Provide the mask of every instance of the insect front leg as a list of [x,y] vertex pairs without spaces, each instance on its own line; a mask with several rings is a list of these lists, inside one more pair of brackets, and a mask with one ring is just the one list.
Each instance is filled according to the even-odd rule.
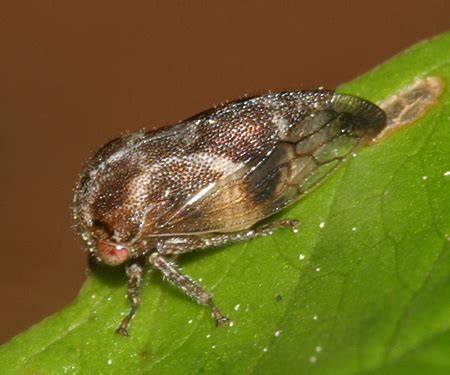
[[127,267],[126,272],[128,279],[127,294],[127,298],[130,303],[130,309],[127,315],[123,319],[120,324],[116,332],[122,336],[128,336],[128,327],[130,322],[133,318],[140,304],[139,289],[143,273],[143,268],[139,265],[137,263],[133,263]]
[[298,221],[293,219],[285,219],[258,226],[258,227],[251,229],[246,229],[241,231],[226,233],[196,236],[174,237],[167,238],[158,242],[158,252],[165,255],[177,255],[189,252],[193,250],[215,247],[251,239],[257,237],[266,236],[271,235],[274,230],[279,228],[286,227],[290,228],[294,233],[297,232]]
[[174,285],[180,289],[186,294],[197,302],[210,308],[211,314],[215,321],[217,326],[225,325],[230,320],[225,316],[223,315],[215,305],[210,294],[209,294],[200,286],[193,281],[187,276],[181,273],[177,266],[170,260],[163,255],[157,252],[155,252],[149,256],[149,261],[152,266],[157,269]]

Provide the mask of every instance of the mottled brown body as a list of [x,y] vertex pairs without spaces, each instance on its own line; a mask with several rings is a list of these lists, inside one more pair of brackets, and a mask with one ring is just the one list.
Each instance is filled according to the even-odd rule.
[[[210,306],[217,323],[225,319],[213,304],[210,296],[185,276],[179,273],[166,256],[249,238],[269,233],[272,227],[296,224],[290,221],[252,230],[253,225],[288,205],[324,177],[359,144],[373,138],[384,128],[385,115],[377,106],[358,98],[323,90],[312,90],[269,94],[233,102],[200,114],[183,122],[157,131],[131,133],[111,141],[96,153],[86,167],[76,188],[73,213],[80,233],[89,251],[101,261],[111,265],[128,262],[135,285],[138,277],[134,260],[144,258],[152,265],[162,271],[169,279],[199,302]],[[119,330],[124,335],[132,313]]]

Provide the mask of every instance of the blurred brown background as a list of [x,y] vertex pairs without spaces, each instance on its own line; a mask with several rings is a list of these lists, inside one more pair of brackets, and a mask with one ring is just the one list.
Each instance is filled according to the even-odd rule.
[[83,5],[52,1],[1,3],[0,8],[0,132],[1,179],[0,202],[1,207],[0,344],[73,300],[85,277],[85,257],[71,227],[70,208],[73,186],[82,165],[90,154],[107,140],[124,131],[161,126],[175,122],[221,102],[242,96],[266,91],[324,86],[331,88],[362,73],[418,41],[450,29],[450,4],[449,0],[407,1],[380,0],[368,2],[358,1],[313,2],[309,1],[239,1],[213,2],[188,0],[175,2],[134,2],[119,7],[108,2]]

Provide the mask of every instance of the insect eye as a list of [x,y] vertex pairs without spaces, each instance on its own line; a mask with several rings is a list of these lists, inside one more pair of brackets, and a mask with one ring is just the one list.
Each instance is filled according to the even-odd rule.
[[100,240],[97,245],[98,254],[101,259],[104,263],[108,265],[113,266],[119,265],[125,262],[128,258],[128,252],[129,254],[128,248],[122,245],[110,243],[104,240]]

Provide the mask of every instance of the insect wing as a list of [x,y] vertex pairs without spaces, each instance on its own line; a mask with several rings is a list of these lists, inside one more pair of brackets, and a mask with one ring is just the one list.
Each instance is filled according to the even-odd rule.
[[316,186],[321,181],[361,144],[371,139],[385,127],[385,114],[376,106],[364,100],[350,95],[335,94],[327,104],[303,117],[298,123],[293,125],[263,157],[256,158],[244,164],[233,173],[225,176],[192,195],[186,203],[168,218],[161,233],[178,234],[233,231],[246,228],[282,209]]

